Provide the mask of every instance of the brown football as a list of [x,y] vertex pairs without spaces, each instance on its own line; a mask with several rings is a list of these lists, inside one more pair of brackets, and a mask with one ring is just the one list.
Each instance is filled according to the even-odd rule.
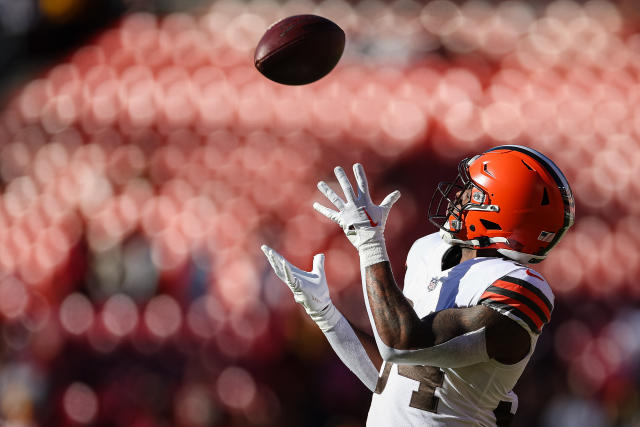
[[345,33],[339,26],[330,20],[320,16],[307,14],[287,17],[271,25],[259,41],[254,56],[254,63],[257,69],[266,77],[278,83],[289,85],[302,85],[311,83],[325,76],[335,67],[342,55],[345,44]]

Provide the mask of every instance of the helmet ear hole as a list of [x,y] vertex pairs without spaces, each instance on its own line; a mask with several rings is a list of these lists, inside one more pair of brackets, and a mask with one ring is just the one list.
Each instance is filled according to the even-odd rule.
[[550,203],[550,202],[548,194],[546,187],[545,187],[543,191],[543,195],[541,203],[542,206],[551,204]]
[[520,161],[526,166],[524,167],[527,167],[530,171],[534,171],[534,169],[528,164],[523,160]]
[[480,219],[480,221],[487,230],[502,230],[501,226],[498,224],[494,222],[484,219]]

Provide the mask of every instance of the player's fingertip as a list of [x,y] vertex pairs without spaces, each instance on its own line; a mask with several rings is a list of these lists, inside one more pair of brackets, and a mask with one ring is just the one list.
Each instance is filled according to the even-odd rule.
[[390,203],[393,205],[394,203],[398,201],[401,196],[401,195],[400,191],[397,190],[393,192],[390,199]]
[[326,216],[328,213],[328,209],[320,203],[314,202],[313,206],[312,206],[314,210]]

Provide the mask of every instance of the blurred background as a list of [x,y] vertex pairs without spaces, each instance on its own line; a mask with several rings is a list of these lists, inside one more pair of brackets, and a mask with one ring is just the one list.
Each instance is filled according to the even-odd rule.
[[[311,209],[313,201],[324,201],[314,186],[319,179],[332,182],[334,165],[365,164],[375,201],[397,188],[403,193],[389,220],[386,235],[394,271],[401,280],[406,254],[415,238],[435,231],[425,216],[436,182],[454,177],[458,160],[504,142],[530,145],[553,158],[571,181],[577,202],[577,224],[539,268],[556,292],[556,308],[528,367],[516,388],[521,400],[514,426],[640,426],[640,105],[640,8],[637,2],[574,1],[361,1],[47,0],[0,0],[0,424],[10,426],[360,426],[365,421],[371,395],[338,360],[320,333],[269,268],[258,246],[268,243],[302,268],[310,269],[313,254],[326,252],[328,281],[337,307],[367,329],[356,254],[339,229]],[[281,86],[264,79],[253,67],[253,49],[268,25],[284,16],[311,12],[333,19],[348,33],[345,54],[336,69],[321,81],[302,87]]]

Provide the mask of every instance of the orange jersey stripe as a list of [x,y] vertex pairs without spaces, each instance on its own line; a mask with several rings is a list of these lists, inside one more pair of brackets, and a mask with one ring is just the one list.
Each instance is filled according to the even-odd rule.
[[544,323],[539,317],[536,313],[524,304],[519,301],[513,299],[509,297],[497,294],[492,292],[487,291],[482,294],[481,299],[488,298],[492,300],[500,302],[505,303],[519,310],[524,314],[528,316],[532,322],[536,325],[537,329],[540,330]]
[[526,297],[534,303],[543,311],[546,316],[545,322],[549,320],[551,314],[546,304],[536,295],[532,292],[522,286],[509,282],[498,280],[491,285],[513,291]]

